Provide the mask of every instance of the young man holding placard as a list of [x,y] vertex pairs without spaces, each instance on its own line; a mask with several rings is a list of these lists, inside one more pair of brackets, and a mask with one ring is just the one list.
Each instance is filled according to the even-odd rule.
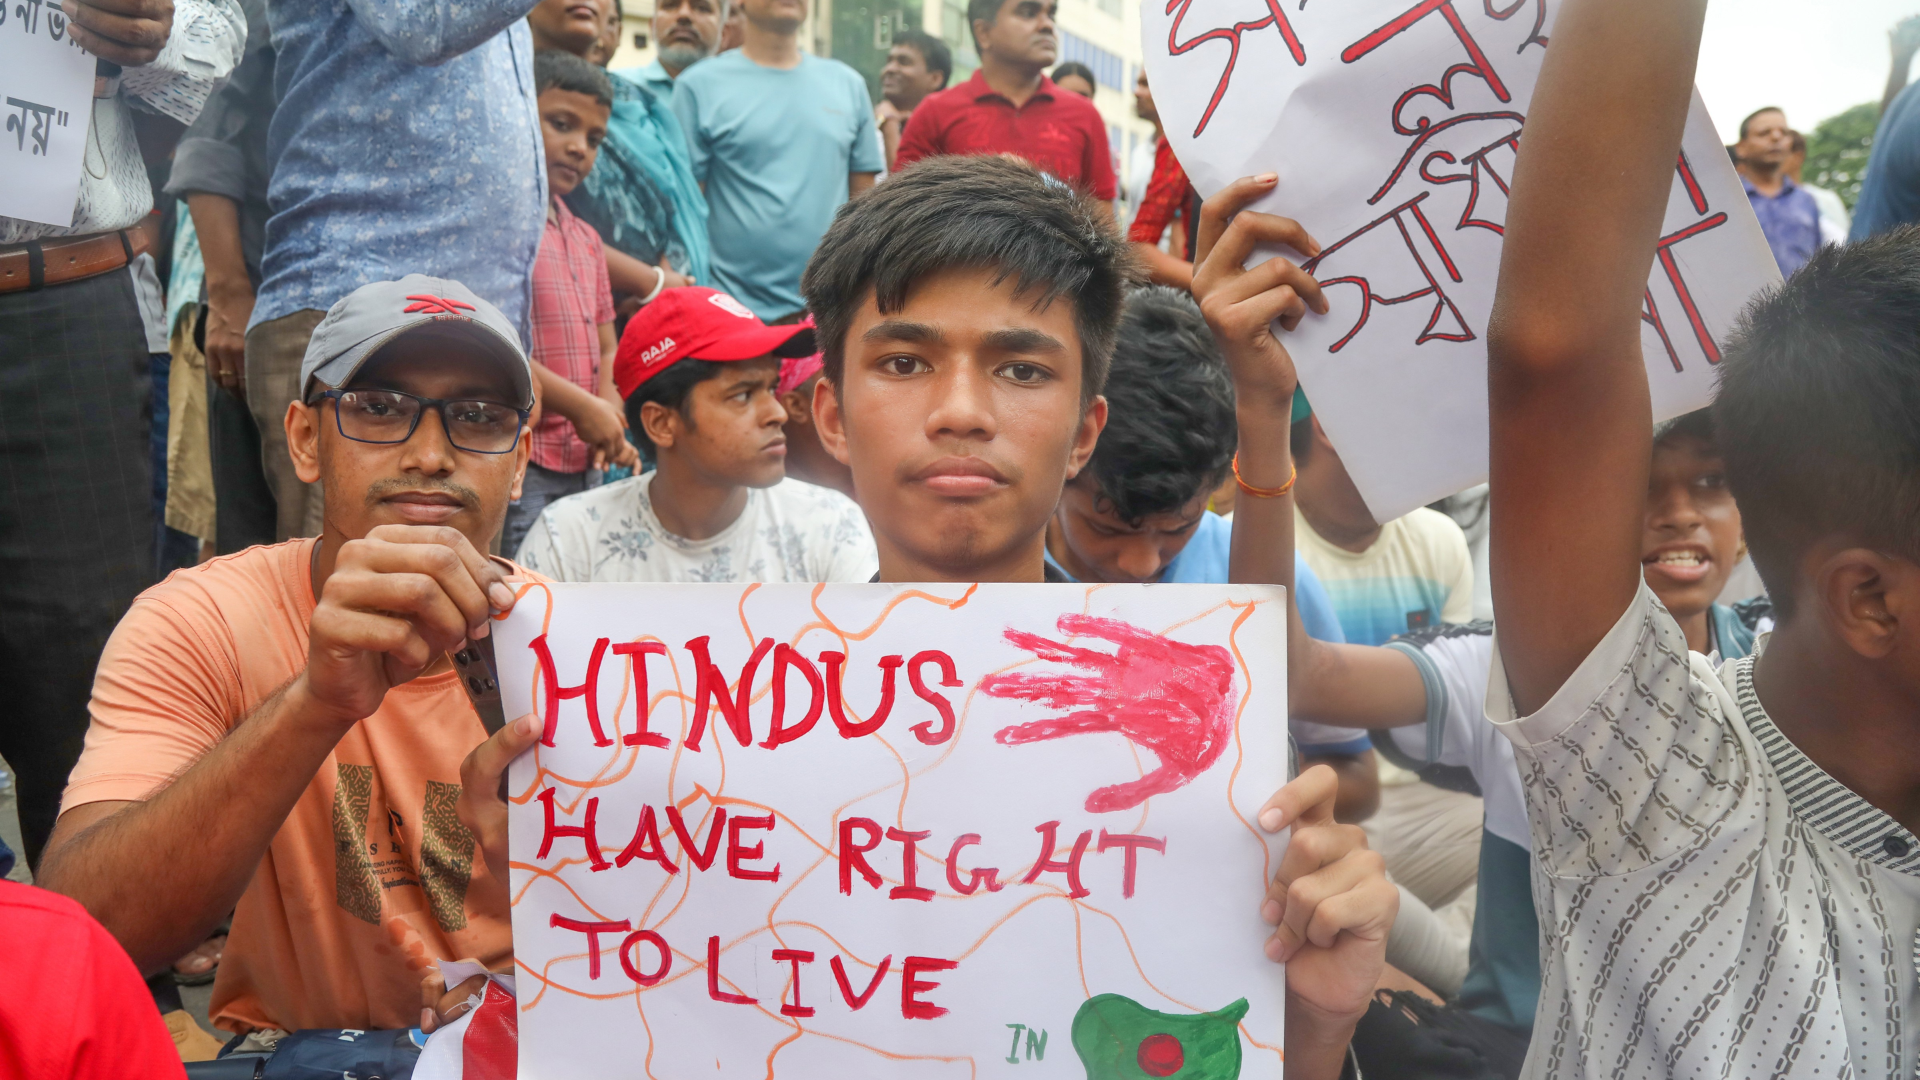
[[286,437],[303,480],[326,484],[325,530],[319,538],[256,547],[179,572],[140,596],[108,642],[93,688],[91,725],[38,881],[81,901],[148,973],[172,963],[232,910],[234,924],[212,993],[211,1016],[223,1028],[409,1028],[419,1020],[420,973],[434,957],[474,956],[497,967],[511,955],[503,825],[473,818],[472,799],[494,800],[504,766],[538,736],[530,722],[509,723],[490,741],[446,655],[490,631],[489,616],[512,606],[511,566],[485,557],[528,462],[533,375],[514,322],[459,283],[416,275],[361,287],[336,304],[315,331],[302,368],[302,396],[285,413]]
[[[819,325],[826,374],[816,388],[815,414],[826,447],[851,467],[876,536],[882,581],[1060,581],[1045,558],[1045,532],[1066,483],[1084,468],[1106,419],[1103,385],[1130,269],[1122,241],[1096,206],[1016,160],[983,156],[927,160],[848,206],[824,239],[802,283]],[[1398,899],[1357,828],[1332,823],[1337,782],[1331,769],[1314,768],[1280,790],[1262,811],[1259,823],[1270,832],[1297,826],[1262,913],[1276,929],[1266,954],[1289,963],[1286,1062],[1290,1078],[1337,1076],[1353,1030],[1383,970],[1385,939]],[[1240,445],[1248,459],[1285,466],[1293,367],[1263,327],[1299,303],[1292,287],[1319,293],[1297,269],[1275,289],[1270,271],[1250,272],[1225,286],[1247,294],[1243,309],[1258,315],[1261,332],[1223,341],[1239,395]],[[1249,487],[1254,502],[1280,491]]]
[[[1494,600],[1500,634],[1486,712],[1511,739],[1526,783],[1545,971],[1527,1076],[1894,1076],[1914,1073],[1920,878],[1920,756],[1914,702],[1920,694],[1920,537],[1915,530],[1916,409],[1920,409],[1920,237],[1909,231],[1819,252],[1790,280],[1752,305],[1726,343],[1714,416],[1751,551],[1780,621],[1751,657],[1714,667],[1688,649],[1683,631],[1643,581],[1636,511],[1646,494],[1652,408],[1643,357],[1641,307],[1672,190],[1706,0],[1567,0],[1559,10],[1513,178],[1499,286],[1489,334]],[[1614,147],[1607,170],[1591,169],[1590,146]]]

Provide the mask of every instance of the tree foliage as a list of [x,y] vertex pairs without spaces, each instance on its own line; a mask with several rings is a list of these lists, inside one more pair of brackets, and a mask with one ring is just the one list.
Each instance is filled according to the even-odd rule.
[[1823,121],[1808,135],[1808,155],[1802,174],[1807,182],[1836,191],[1850,211],[1858,199],[1878,120],[1878,103],[1871,102],[1858,105]]

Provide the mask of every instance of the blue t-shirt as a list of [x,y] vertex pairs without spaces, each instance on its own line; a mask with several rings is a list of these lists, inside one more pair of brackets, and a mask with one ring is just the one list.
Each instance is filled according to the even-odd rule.
[[713,284],[768,320],[795,314],[806,306],[798,288],[802,272],[838,207],[849,198],[849,173],[878,173],[884,163],[872,116],[873,107],[863,78],[843,62],[803,54],[797,68],[763,68],[735,49],[687,68],[674,83],[672,106],[688,139],[694,176],[706,189]]
[[1902,225],[1920,221],[1920,82],[1901,91],[1878,125],[1858,201],[1854,208],[1849,240],[1859,241]]
[[[1159,584],[1226,584],[1229,580],[1231,522],[1207,510],[1187,544],[1163,570]],[[1295,568],[1295,600],[1308,636],[1320,640],[1344,644],[1345,636],[1326,590],[1296,551]],[[1322,754],[1358,754],[1372,748],[1371,740],[1358,732],[1356,737],[1332,743],[1300,737],[1301,752],[1310,756]],[[1068,581],[1076,581],[1047,552],[1046,559]],[[1313,732],[1341,730],[1314,727]]]

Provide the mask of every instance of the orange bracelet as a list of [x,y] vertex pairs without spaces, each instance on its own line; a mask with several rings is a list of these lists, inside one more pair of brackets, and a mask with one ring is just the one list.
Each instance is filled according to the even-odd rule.
[[1237,452],[1232,461],[1232,472],[1239,490],[1255,498],[1277,498],[1287,495],[1293,488],[1297,479],[1297,467],[1292,467],[1288,482],[1276,488],[1260,488],[1249,484],[1241,477],[1238,465],[1238,457]]

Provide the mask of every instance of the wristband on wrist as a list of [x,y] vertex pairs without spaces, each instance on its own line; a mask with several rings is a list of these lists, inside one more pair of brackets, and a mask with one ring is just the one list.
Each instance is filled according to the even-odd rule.
[[1293,488],[1297,480],[1297,467],[1291,467],[1289,480],[1277,488],[1260,488],[1249,484],[1241,476],[1238,464],[1238,456],[1236,452],[1232,464],[1232,470],[1238,489],[1245,494],[1258,498],[1277,498],[1287,495]]

